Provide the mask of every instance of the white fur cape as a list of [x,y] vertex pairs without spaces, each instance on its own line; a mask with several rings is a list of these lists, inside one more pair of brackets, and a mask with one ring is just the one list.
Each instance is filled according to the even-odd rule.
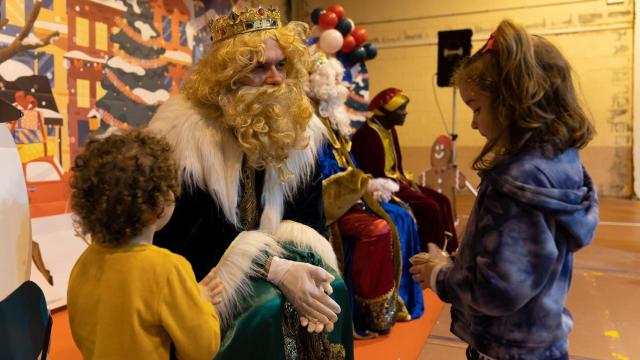
[[[299,187],[304,186],[313,172],[317,155],[326,135],[322,122],[314,115],[307,130],[311,142],[306,149],[292,151],[287,161],[287,167],[293,174],[284,182],[279,179],[276,169],[267,165],[261,200],[263,209],[258,231],[243,232],[235,238],[217,265],[218,273],[225,286],[222,304],[216,306],[224,326],[229,326],[242,299],[250,295],[249,276],[260,276],[262,269],[256,268],[256,263],[263,264],[268,255],[278,255],[285,252],[279,244],[284,242],[312,250],[320,256],[325,264],[338,271],[336,256],[327,240],[313,229],[303,224],[290,221],[282,221],[285,202],[293,197]],[[207,119],[181,94],[163,103],[149,124],[147,129],[163,137],[171,144],[182,182],[189,187],[197,187],[208,191],[223,211],[226,219],[239,228],[238,202],[240,197],[240,180],[243,152],[233,133],[212,119]]]

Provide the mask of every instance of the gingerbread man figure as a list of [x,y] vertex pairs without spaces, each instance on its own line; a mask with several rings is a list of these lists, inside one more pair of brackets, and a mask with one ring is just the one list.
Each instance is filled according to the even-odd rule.
[[466,177],[460,172],[456,165],[452,163],[453,155],[453,148],[452,143],[449,137],[441,134],[434,142],[431,148],[431,168],[420,173],[420,184],[435,190],[447,197],[451,203],[452,207],[453,216],[457,224],[458,219],[456,209],[455,193],[465,188]]

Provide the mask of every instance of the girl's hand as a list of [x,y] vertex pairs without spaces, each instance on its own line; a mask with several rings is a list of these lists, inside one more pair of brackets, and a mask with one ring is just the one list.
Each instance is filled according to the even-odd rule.
[[430,282],[432,273],[434,269],[438,264],[431,260],[427,260],[427,261],[414,265],[410,268],[409,272],[414,275],[411,277],[424,289],[431,288]]
[[420,253],[411,257],[410,260],[413,266],[409,270],[413,275],[413,280],[420,284],[423,289],[429,288],[435,291],[434,287],[435,285],[435,277],[437,276],[437,272],[444,266],[451,265],[452,261],[448,254],[434,244],[428,243],[429,253]]
[[205,276],[202,281],[198,284],[200,289],[201,293],[203,299],[210,302],[215,305],[221,303],[224,286],[222,282],[219,278],[217,274],[217,269],[213,268],[210,273]]

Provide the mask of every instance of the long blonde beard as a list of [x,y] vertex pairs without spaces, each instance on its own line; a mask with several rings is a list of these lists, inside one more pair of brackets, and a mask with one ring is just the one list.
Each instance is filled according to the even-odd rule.
[[267,85],[259,87],[243,87],[226,96],[222,97],[220,104],[224,114],[223,119],[224,125],[233,130],[247,158],[248,164],[257,169],[262,169],[269,165],[274,166],[283,180],[291,173],[286,165],[286,161],[291,151],[304,149],[308,144],[309,138],[305,133],[312,114],[313,108],[298,81],[288,80],[282,84],[275,86]]

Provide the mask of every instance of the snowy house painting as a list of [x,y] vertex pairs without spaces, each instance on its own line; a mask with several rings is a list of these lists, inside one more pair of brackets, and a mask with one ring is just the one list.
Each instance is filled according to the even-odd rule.
[[63,116],[59,113],[55,99],[52,93],[48,78],[42,75],[31,75],[18,77],[13,81],[9,81],[0,74],[0,98],[11,104],[22,112],[23,116],[8,123],[10,130],[18,149],[22,162],[27,162],[40,157],[58,155],[57,159],[60,163],[59,153],[61,155],[61,130],[63,123]]
[[[25,43],[33,42],[51,37],[55,40],[38,49],[25,51],[0,64],[0,75],[4,84],[12,83],[21,77],[39,75],[48,79],[56,110],[43,119],[48,139],[55,142],[46,150],[57,159],[67,171],[88,137],[95,132],[101,132],[110,127],[144,126],[161,103],[178,93],[190,66],[202,57],[210,43],[205,21],[236,9],[257,5],[258,1],[248,0],[43,0],[0,1],[0,23],[10,22],[5,26],[0,26],[0,48],[12,42],[20,33],[22,27],[13,25],[26,23],[34,6],[42,8]],[[7,92],[5,97],[15,103],[14,94]],[[42,138],[41,132],[30,139]],[[34,156],[26,156],[22,161],[27,161]]]

